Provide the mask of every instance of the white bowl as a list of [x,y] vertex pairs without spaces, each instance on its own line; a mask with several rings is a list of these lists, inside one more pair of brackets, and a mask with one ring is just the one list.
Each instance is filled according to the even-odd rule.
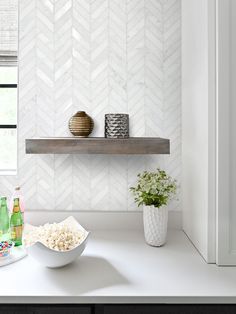
[[[69,217],[61,222],[62,223],[71,225],[72,223],[79,230],[84,232],[84,238],[82,242],[72,249],[67,251],[57,251],[47,247],[41,242],[39,240],[31,245],[27,246],[26,244],[25,246],[27,253],[31,256],[41,264],[47,267],[52,268],[57,268],[62,267],[72,262],[82,254],[86,246],[88,238],[89,232],[84,229],[73,217]],[[29,235],[36,227],[26,223],[24,230],[24,234],[23,241],[26,234]]]

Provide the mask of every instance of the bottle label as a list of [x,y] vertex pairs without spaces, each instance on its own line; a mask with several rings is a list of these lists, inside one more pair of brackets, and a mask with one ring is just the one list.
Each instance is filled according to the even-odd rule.
[[11,237],[13,241],[16,240],[20,240],[22,237],[23,226],[21,224],[20,226],[16,226],[12,227],[11,233]]

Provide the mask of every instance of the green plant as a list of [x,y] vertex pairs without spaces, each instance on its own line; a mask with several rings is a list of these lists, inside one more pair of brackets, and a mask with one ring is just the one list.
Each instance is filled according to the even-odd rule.
[[177,188],[177,180],[173,179],[168,175],[167,175],[165,171],[158,168],[156,172],[149,172],[145,171],[142,173],[138,174],[138,181],[136,187],[131,187],[130,189],[134,195],[135,201],[139,205],[137,206],[143,205],[150,206],[152,205],[158,208],[164,205],[167,205],[170,200],[175,196]]

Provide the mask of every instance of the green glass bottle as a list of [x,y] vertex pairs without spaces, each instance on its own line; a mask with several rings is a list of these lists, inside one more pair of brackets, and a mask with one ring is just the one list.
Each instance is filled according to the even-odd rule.
[[22,241],[23,223],[23,218],[20,210],[19,199],[20,198],[15,198],[14,201],[14,205],[13,210],[10,221],[11,231],[11,238],[12,240],[15,244],[15,246],[19,246],[22,245]]
[[7,205],[7,198],[5,197],[1,197],[0,214],[0,241],[8,241],[10,237],[9,232],[9,227],[10,229],[9,222],[9,213]]

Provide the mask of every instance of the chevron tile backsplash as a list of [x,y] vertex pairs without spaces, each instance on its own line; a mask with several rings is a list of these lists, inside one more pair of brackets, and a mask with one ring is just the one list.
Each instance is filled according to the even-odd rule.
[[[115,211],[138,210],[128,190],[129,186],[135,183],[137,173],[145,169],[154,169],[160,165],[180,181],[181,170],[181,0],[20,0],[19,64],[19,121],[18,176],[1,177],[0,187],[3,194],[10,195],[14,186],[21,185],[26,199],[26,205],[28,209],[86,210]],[[96,121],[93,136],[104,136],[104,113],[130,113],[130,136],[159,136],[171,139],[171,156],[109,156],[57,155],[25,155],[25,138],[48,136],[69,136],[68,120],[77,110],[84,110]],[[170,204],[170,210],[180,210],[180,200]]]

